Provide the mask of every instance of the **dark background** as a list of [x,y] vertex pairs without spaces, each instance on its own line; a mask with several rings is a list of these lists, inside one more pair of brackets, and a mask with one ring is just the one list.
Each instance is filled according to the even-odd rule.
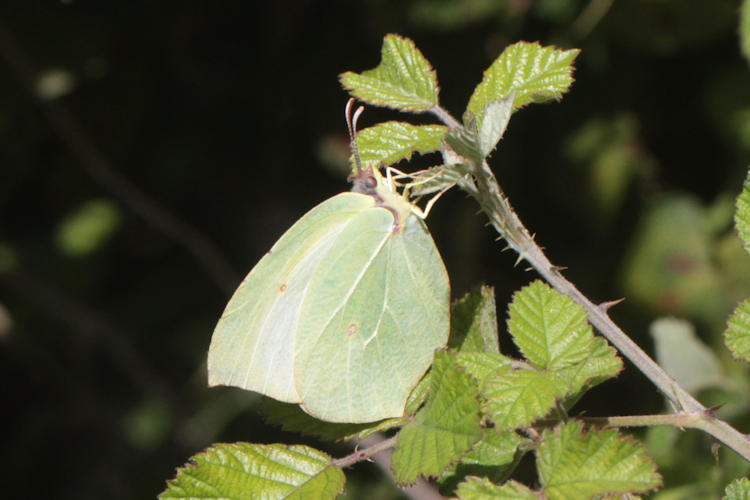
[[[554,263],[568,267],[567,276],[594,300],[629,299],[612,314],[649,350],[648,322],[661,313],[691,318],[706,342],[715,347],[727,311],[748,289],[745,281],[711,312],[694,311],[683,300],[629,290],[621,279],[649,208],[667,196],[685,196],[719,221],[706,237],[711,244],[730,233],[731,206],[725,203],[740,191],[750,156],[750,72],[739,51],[737,1],[446,1],[130,2],[9,0],[0,5],[0,428],[0,490],[6,498],[153,498],[187,458],[215,441],[312,442],[264,425],[251,394],[205,387],[205,359],[213,327],[233,288],[283,231],[312,206],[348,188],[342,159],[347,154],[343,113],[347,96],[336,79],[343,70],[362,71],[378,65],[382,37],[391,31],[412,38],[438,72],[442,104],[458,118],[484,70],[508,43],[525,40],[581,49],[573,87],[561,102],[531,107],[516,114],[491,163],[505,192]],[[536,277],[514,263],[470,200],[457,191],[440,200],[428,223],[447,265],[456,299],[481,281],[496,286],[500,319],[514,290]],[[617,380],[598,389],[580,403],[591,414],[628,414],[661,411],[662,399],[632,367]],[[362,127],[387,119],[431,120],[368,107]],[[366,464],[349,488],[376,483],[383,476]],[[716,275],[737,277],[736,268],[720,268]],[[435,164],[439,158],[416,159],[416,166]],[[343,456],[345,446],[324,448]]]

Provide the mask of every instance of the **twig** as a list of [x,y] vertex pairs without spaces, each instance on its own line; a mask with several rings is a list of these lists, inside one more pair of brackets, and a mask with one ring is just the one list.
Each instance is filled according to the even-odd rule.
[[[393,474],[390,467],[391,458],[397,441],[397,436],[385,439],[382,434],[377,433],[360,440],[360,444],[366,447],[340,459],[333,460],[331,464],[341,467],[348,467],[358,462],[365,460],[372,460],[385,473],[393,478]],[[441,500],[445,498],[437,492],[435,486],[420,477],[415,483],[403,489],[404,493],[414,500]]]
[[119,199],[135,213],[151,224],[166,236],[188,251],[219,287],[228,295],[236,285],[238,276],[212,242],[190,225],[182,221],[120,174],[97,147],[66,108],[58,102],[47,99],[41,99],[34,90],[34,83],[37,73],[29,58],[6,27],[0,22],[0,54],[22,86],[26,89],[45,115],[54,130],[93,179]]

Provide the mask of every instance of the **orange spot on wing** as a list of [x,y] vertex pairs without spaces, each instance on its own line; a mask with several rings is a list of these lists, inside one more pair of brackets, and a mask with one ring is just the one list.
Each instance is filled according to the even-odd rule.
[[353,322],[347,327],[346,331],[346,335],[348,338],[352,338],[358,332],[359,328],[359,326],[357,322]]

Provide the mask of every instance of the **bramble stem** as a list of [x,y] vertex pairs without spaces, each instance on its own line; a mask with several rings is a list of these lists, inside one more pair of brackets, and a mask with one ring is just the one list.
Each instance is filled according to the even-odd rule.
[[390,438],[372,443],[366,448],[361,450],[356,450],[351,454],[339,459],[332,460],[332,464],[342,468],[348,467],[360,461],[369,459],[378,453],[387,449],[394,448],[397,440],[397,435]]
[[[676,382],[673,378],[610,319],[606,311],[606,305],[599,306],[593,303],[560,273],[560,268],[553,266],[520,220],[502,191],[486,160],[471,166],[475,184],[464,183],[460,186],[477,201],[495,229],[518,254],[520,258],[525,260],[549,283],[558,291],[567,295],[584,308],[592,325],[605,337],[668,397],[677,411],[675,415],[682,415],[694,419],[692,427],[701,429],[710,434],[750,461],[750,442],[747,435],[741,433],[725,422],[719,419]],[[445,110],[437,106],[432,110],[449,128],[462,126]]]

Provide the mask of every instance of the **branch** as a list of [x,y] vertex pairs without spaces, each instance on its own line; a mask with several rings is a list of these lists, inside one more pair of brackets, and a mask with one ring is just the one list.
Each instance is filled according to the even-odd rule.
[[[494,228],[519,255],[519,259],[524,259],[546,280],[558,291],[567,295],[584,308],[591,324],[643,373],[671,402],[678,412],[690,414],[697,418],[694,427],[704,430],[750,461],[750,442],[747,435],[741,433],[725,422],[715,417],[712,411],[707,409],[671,377],[616,324],[607,315],[608,304],[597,305],[592,302],[561,274],[559,267],[552,265],[510,205],[487,162],[483,160],[481,164],[470,165],[476,184],[472,185],[464,184],[460,186],[476,200]],[[446,111],[438,107],[439,111],[432,110],[443,122],[452,127],[459,126],[458,122]]]

